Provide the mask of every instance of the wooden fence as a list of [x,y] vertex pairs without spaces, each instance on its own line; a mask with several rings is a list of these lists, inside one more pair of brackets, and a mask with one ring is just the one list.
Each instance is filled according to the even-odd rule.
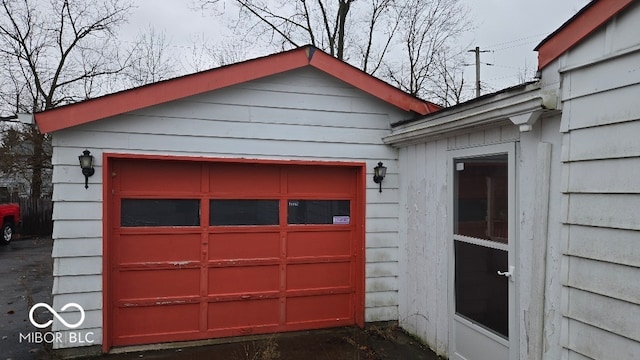
[[51,199],[35,198],[19,198],[18,202],[20,206],[22,225],[20,230],[21,236],[30,236],[34,235],[43,236],[51,236],[53,228],[52,213],[53,208]]

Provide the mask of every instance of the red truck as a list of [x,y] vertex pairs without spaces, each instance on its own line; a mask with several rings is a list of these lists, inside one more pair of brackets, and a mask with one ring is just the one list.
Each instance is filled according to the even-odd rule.
[[20,208],[18,204],[12,203],[7,204],[0,204],[0,223],[2,226],[0,232],[0,245],[5,245],[9,244],[13,237],[15,229],[20,223]]

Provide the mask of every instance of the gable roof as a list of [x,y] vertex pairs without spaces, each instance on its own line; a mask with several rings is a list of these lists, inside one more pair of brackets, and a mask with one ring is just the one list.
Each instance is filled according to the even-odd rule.
[[534,50],[538,52],[538,70],[541,70],[599,28],[635,1],[633,0],[593,0],[554,32],[542,41]]
[[147,107],[219,89],[300,68],[310,66],[351,85],[405,111],[410,111],[423,115],[439,110],[439,106],[412,96],[391,85],[368,74],[311,46],[307,45],[296,49],[184,76],[147,85],[44,111],[33,115],[41,132],[46,133],[64,129]]

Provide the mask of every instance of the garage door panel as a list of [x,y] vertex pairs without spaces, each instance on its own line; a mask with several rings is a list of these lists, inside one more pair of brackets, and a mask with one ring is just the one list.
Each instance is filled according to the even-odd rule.
[[279,199],[215,199],[210,201],[210,226],[258,226],[279,225],[279,221],[280,203]]
[[122,228],[159,227],[200,227],[200,199],[184,199],[180,198],[166,199],[159,199],[155,198],[151,199],[126,198],[121,200],[120,212],[121,214],[120,224]]
[[288,204],[287,223],[293,225],[336,225],[342,227],[350,225],[350,200],[320,200],[288,199]]
[[267,299],[263,300],[253,300],[233,301],[210,303],[208,306],[208,329],[220,329],[242,327],[249,327],[271,325],[277,325],[279,322],[279,313],[280,303],[278,299]]
[[313,196],[343,194],[346,196],[350,196],[354,194],[356,189],[355,170],[351,168],[316,166],[306,166],[288,169],[287,174],[287,192],[292,195],[299,194],[313,194]]
[[199,268],[190,269],[178,268],[179,269],[143,270],[122,271],[119,275],[118,280],[118,292],[119,298],[123,300],[130,299],[153,299],[171,297],[200,296],[200,272]]
[[117,254],[120,264],[159,262],[169,262],[178,263],[186,261],[200,261],[200,250],[201,234],[121,234],[116,242]]
[[242,194],[247,197],[256,196],[265,196],[265,194],[279,194],[281,181],[280,176],[280,168],[268,165],[252,164],[241,164],[219,163],[210,166],[210,188],[217,194],[235,194],[233,195]]
[[350,318],[352,313],[351,294],[336,294],[334,295],[310,296],[287,298],[286,319],[287,323],[308,322],[316,322]]
[[343,262],[341,263],[329,263],[307,264],[296,264],[287,266],[287,290],[295,290],[340,287],[349,286],[351,281],[350,271],[351,265],[349,262]]
[[109,257],[109,277],[105,284],[109,298],[107,341],[116,346],[202,339],[250,334],[311,329],[360,323],[364,313],[359,300],[363,290],[358,282],[360,258],[354,253],[360,249],[361,210],[358,187],[362,166],[303,165],[229,162],[112,159],[115,176],[108,179],[113,192],[107,225],[110,232],[106,252]]
[[125,161],[121,162],[117,173],[121,189],[131,193],[137,192],[154,193],[185,193],[200,192],[201,186],[201,172],[202,166],[197,163],[174,161]]
[[280,232],[248,232],[246,233],[218,233],[210,234],[208,243],[209,247],[209,260],[257,259],[280,258]]
[[351,254],[351,237],[352,235],[350,231],[304,231],[302,232],[289,232],[287,240],[287,254],[288,258],[318,256],[347,256]]
[[119,309],[117,316],[122,321],[116,321],[116,333],[123,337],[142,335],[148,336],[148,335],[172,333],[195,332],[199,330],[199,320],[200,308],[199,304],[184,304],[180,305],[150,306],[123,308]]
[[214,295],[235,294],[242,293],[242,294],[259,292],[274,291],[278,292],[280,281],[280,268],[278,264],[271,266],[240,266],[216,268],[209,269],[209,274],[208,278],[209,284],[209,294]]

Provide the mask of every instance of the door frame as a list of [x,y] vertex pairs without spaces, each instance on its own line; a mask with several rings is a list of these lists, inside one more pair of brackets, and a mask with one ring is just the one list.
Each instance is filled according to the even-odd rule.
[[366,274],[365,270],[366,262],[365,256],[366,244],[366,209],[367,163],[355,161],[264,159],[239,158],[201,157],[190,156],[120,153],[103,152],[102,157],[103,170],[102,177],[102,209],[103,213],[102,238],[102,353],[108,353],[112,347],[113,328],[112,323],[112,315],[110,310],[113,288],[110,275],[112,257],[111,244],[113,222],[118,220],[112,217],[115,206],[112,202],[113,170],[113,162],[120,160],[158,160],[212,163],[258,164],[286,166],[349,167],[356,169],[358,173],[356,181],[356,198],[353,208],[355,212],[351,219],[358,224],[354,227],[355,247],[353,253],[355,264],[355,293],[354,308],[355,324],[363,329],[365,320],[365,292]]
[[[475,328],[479,332],[498,342],[506,343],[509,349],[509,360],[518,359],[520,338],[519,333],[520,329],[519,314],[519,257],[518,196],[519,172],[516,167],[519,162],[518,142],[510,142],[459,149],[448,150],[447,163],[447,233],[448,269],[449,343],[449,358],[454,359],[475,360],[456,357],[456,321]],[[455,294],[455,263],[454,240],[454,178],[455,174],[454,161],[458,159],[483,157],[498,154],[508,154],[508,212],[509,216],[508,225],[508,266],[514,266],[515,270],[514,274],[509,280],[509,336],[507,340],[475,325],[471,322],[456,315]]]

